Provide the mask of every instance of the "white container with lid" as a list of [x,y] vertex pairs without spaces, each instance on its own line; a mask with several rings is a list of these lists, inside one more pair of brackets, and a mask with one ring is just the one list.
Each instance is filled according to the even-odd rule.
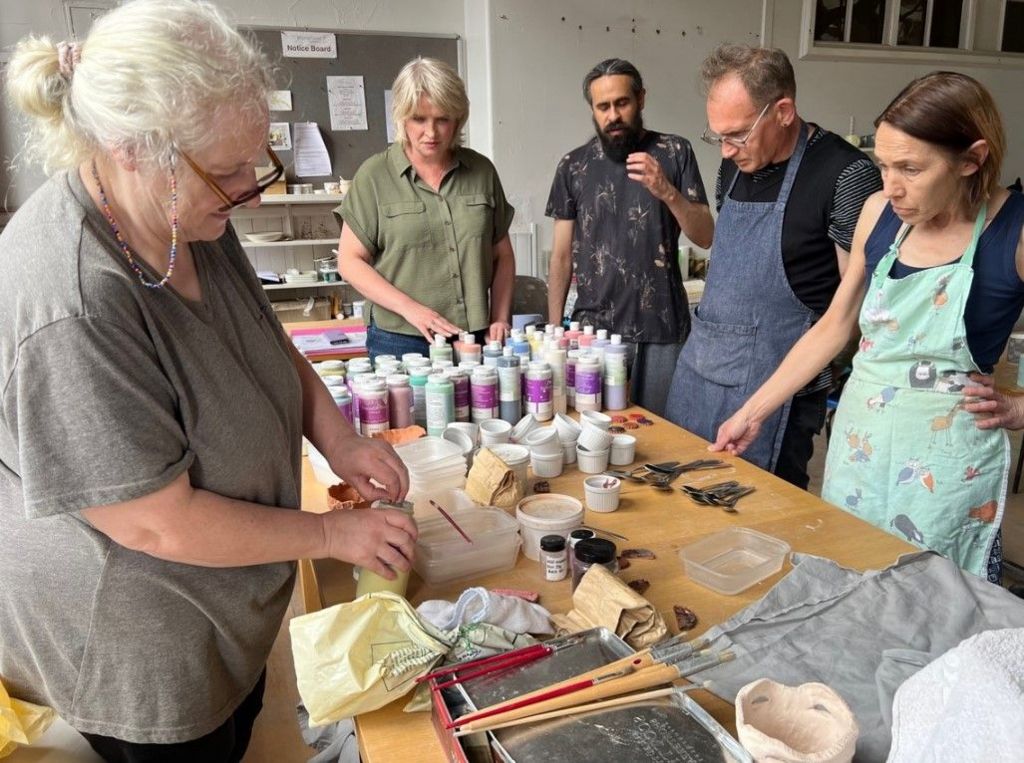
[[583,523],[584,509],[582,503],[574,497],[554,493],[529,496],[517,504],[516,514],[523,539],[523,552],[526,557],[534,561],[539,560],[541,536],[553,534],[567,535]]

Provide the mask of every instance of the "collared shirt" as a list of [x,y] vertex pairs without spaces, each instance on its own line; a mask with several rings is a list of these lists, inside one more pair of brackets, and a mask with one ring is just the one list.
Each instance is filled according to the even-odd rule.
[[[678,261],[679,224],[667,205],[655,198],[640,182],[627,178],[625,163],[616,163],[606,156],[597,137],[566,155],[559,162],[548,200],[546,216],[574,220],[572,255],[577,281],[577,299],[572,318],[620,333],[625,341],[669,343],[684,341],[689,329],[689,313]],[[707,204],[703,183],[690,143],[679,136],[647,131],[638,150],[649,153],[660,165],[668,181],[692,203]]]
[[[344,200],[335,210],[372,255],[374,269],[396,288],[444,316],[451,323],[474,332],[490,326],[489,294],[494,268],[494,245],[507,235],[515,211],[507,201],[496,171],[489,159],[467,148],[454,149],[454,162],[436,192],[415,172],[401,145],[396,143],[365,161],[358,171]],[[400,315],[373,304],[367,318],[384,330],[419,336],[419,331]]]

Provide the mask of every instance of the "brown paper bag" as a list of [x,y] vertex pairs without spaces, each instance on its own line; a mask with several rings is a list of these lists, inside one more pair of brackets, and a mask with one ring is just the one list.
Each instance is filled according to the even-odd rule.
[[551,618],[558,629],[574,632],[602,626],[614,632],[633,648],[638,650],[658,643],[668,635],[668,629],[661,615],[653,605],[601,565],[595,564],[587,570],[573,596],[573,609],[567,614],[553,614]]
[[475,502],[487,506],[494,506],[508,509],[516,506],[523,496],[512,469],[508,466],[489,449],[481,448],[475,455],[472,467],[467,477],[466,492]]

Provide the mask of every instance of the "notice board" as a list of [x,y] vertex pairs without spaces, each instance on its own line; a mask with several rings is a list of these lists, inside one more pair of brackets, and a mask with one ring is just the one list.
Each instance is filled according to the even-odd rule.
[[[288,183],[320,183],[341,178],[351,179],[360,165],[370,156],[383,150],[388,146],[385,113],[385,91],[389,90],[400,69],[409,61],[419,56],[440,59],[459,71],[459,39],[457,35],[441,36],[353,32],[288,28],[243,27],[240,31],[251,35],[278,70],[277,88],[291,92],[291,111],[271,111],[271,122],[288,122],[293,128],[296,122],[316,122],[326,145],[332,166],[332,175],[295,178],[292,150],[276,151],[287,167]],[[327,76],[362,76],[366,103],[367,130],[332,131],[327,90]],[[313,31],[327,32],[336,35],[337,58],[287,58],[282,55],[282,31],[308,32]]]

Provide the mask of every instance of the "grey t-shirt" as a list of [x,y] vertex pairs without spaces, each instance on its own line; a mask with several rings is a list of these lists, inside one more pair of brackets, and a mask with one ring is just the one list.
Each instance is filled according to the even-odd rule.
[[0,237],[0,639],[0,677],[13,696],[52,706],[76,729],[135,742],[170,743],[201,737],[224,722],[259,679],[290,598],[294,580],[294,563],[215,569],[164,561],[119,546],[80,518],[81,509],[133,499],[160,489],[187,470],[193,487],[269,506],[298,508],[300,499],[301,390],[287,341],[231,228],[219,241],[192,245],[204,301],[188,302],[171,289],[149,290],[132,274],[104,219],[88,197],[76,171],[52,178],[18,211]]

